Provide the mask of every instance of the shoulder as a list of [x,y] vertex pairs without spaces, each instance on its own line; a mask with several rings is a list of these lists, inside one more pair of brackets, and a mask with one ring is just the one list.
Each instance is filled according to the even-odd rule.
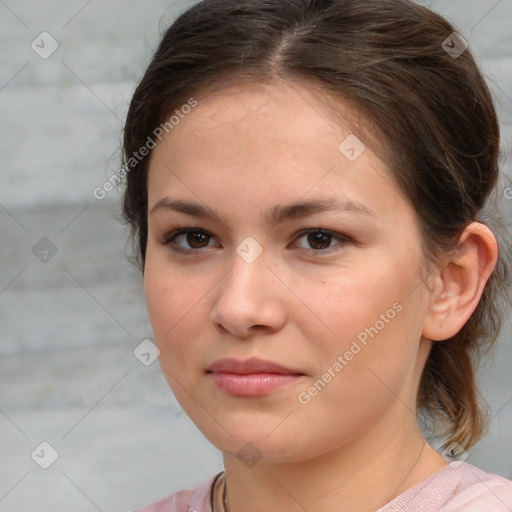
[[512,481],[498,475],[486,472],[468,463],[462,462],[452,462],[451,464],[415,486],[393,500],[378,512],[415,512],[419,510],[426,512],[435,512],[439,510],[446,512],[510,512],[512,508]]
[[151,504],[132,511],[133,512],[211,512],[210,500],[211,492],[214,483],[221,473],[220,473],[204,481],[195,489],[188,489],[179,491],[169,496]]
[[449,502],[450,506],[457,507],[453,510],[466,510],[469,505],[472,511],[508,511],[512,510],[512,481],[498,475],[486,472],[479,468],[467,463],[459,463],[461,467],[456,467],[452,470],[456,472],[461,472],[460,478],[457,482],[455,497]]

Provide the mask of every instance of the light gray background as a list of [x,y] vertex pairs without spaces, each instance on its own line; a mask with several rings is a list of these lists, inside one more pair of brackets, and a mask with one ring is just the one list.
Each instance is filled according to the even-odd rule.
[[[0,150],[1,160],[0,219],[0,512],[59,510],[121,512],[148,503],[182,488],[192,487],[222,469],[220,453],[208,443],[177,405],[156,363],[146,368],[133,356],[133,350],[144,338],[151,338],[140,278],[126,260],[126,229],[118,222],[119,196],[114,190],[103,200],[96,200],[91,193],[117,170],[120,131],[130,97],[165,27],[192,2],[97,0],[56,1],[0,0]],[[421,1],[455,21],[491,82],[498,104],[503,130],[503,170],[509,175],[500,182],[501,190],[512,183],[512,0]],[[492,366],[483,375],[484,391],[494,415],[488,437],[471,451],[469,462],[512,479],[512,388],[510,381],[512,350],[510,322],[506,322]],[[41,469],[30,456],[42,441],[50,442],[60,456],[48,470]],[[60,46],[48,59],[41,59],[29,45],[42,31],[48,31]],[[43,237],[49,238],[58,252],[44,264],[31,249]],[[512,201],[500,200],[510,221]]]

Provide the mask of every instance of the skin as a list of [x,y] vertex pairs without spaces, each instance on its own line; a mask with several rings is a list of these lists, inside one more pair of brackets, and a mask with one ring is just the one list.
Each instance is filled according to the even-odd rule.
[[[446,462],[422,438],[416,420],[416,396],[421,374],[433,340],[445,340],[460,330],[476,307],[497,258],[496,240],[486,226],[474,222],[462,233],[460,256],[425,278],[425,262],[419,240],[418,222],[414,211],[396,185],[390,171],[371,149],[373,136],[366,135],[366,150],[352,162],[338,150],[339,143],[355,131],[351,127],[358,114],[339,101],[343,122],[308,84],[278,82],[264,86],[233,86],[198,97],[198,104],[152,151],[148,183],[148,239],[144,280],[147,304],[164,374],[182,407],[207,438],[224,453],[229,511],[287,510],[291,511],[374,510],[446,466]],[[205,368],[221,357],[244,359],[255,356],[298,370],[304,375],[293,384],[263,397],[229,396],[215,385]],[[298,402],[298,393],[309,389],[349,347],[352,341],[397,302],[402,308],[307,405]],[[270,225],[262,215],[274,207],[328,196],[360,203],[373,212],[373,216],[346,210],[320,212]],[[156,204],[164,199],[196,202],[215,211],[223,220],[196,217]],[[261,245],[262,255],[249,264],[235,250],[248,235]],[[170,242],[168,235],[179,226],[200,229],[211,235],[196,239],[182,235]],[[319,243],[299,231],[317,228],[333,232]],[[252,453],[254,465],[245,463],[234,454],[244,447]],[[189,251],[184,254],[171,250],[176,246]]]

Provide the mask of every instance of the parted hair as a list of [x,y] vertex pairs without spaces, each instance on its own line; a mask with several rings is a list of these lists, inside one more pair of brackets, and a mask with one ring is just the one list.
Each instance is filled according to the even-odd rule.
[[[147,238],[147,184],[149,155],[134,162],[133,157],[174,110],[209,89],[234,84],[300,80],[314,85],[335,106],[337,98],[355,107],[378,137],[380,154],[387,162],[399,190],[416,212],[425,259],[431,266],[445,264],[453,255],[463,229],[474,220],[491,224],[494,218],[483,212],[498,184],[500,131],[492,96],[469,48],[465,48],[450,21],[410,0],[205,0],[189,8],[167,29],[131,100],[123,133],[123,165],[126,175],[123,209],[124,219],[130,224],[135,253],[143,273]],[[479,305],[463,328],[450,339],[434,342],[422,375],[417,398],[418,412],[445,447],[455,441],[467,450],[485,434],[489,415],[478,389],[477,374],[481,359],[495,344],[508,299],[509,258],[504,242],[499,241],[500,255],[496,268],[486,284]]]

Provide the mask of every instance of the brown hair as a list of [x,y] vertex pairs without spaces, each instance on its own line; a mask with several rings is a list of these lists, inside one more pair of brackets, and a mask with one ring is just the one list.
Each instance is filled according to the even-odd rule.
[[[451,254],[463,229],[480,215],[498,178],[499,127],[491,95],[468,48],[457,56],[446,51],[459,41],[448,39],[456,29],[444,18],[408,0],[204,0],[181,15],[166,32],[131,101],[124,131],[123,163],[126,174],[124,217],[131,226],[140,265],[143,272],[147,237],[147,177],[149,156],[134,160],[133,156],[154,136],[155,130],[173,111],[192,97],[214,86],[250,81],[260,83],[281,79],[299,79],[321,86],[326,98],[340,98],[352,104],[374,125],[399,189],[415,209],[419,221],[426,262],[438,264]],[[418,409],[430,425],[443,425],[444,447],[455,441],[467,449],[482,437],[486,429],[486,418],[480,403],[476,374],[481,355],[494,345],[500,328],[500,305],[505,305],[507,267],[503,248],[500,244],[500,260],[486,285],[478,307],[460,332],[448,340],[434,343],[423,373],[418,394]]]

